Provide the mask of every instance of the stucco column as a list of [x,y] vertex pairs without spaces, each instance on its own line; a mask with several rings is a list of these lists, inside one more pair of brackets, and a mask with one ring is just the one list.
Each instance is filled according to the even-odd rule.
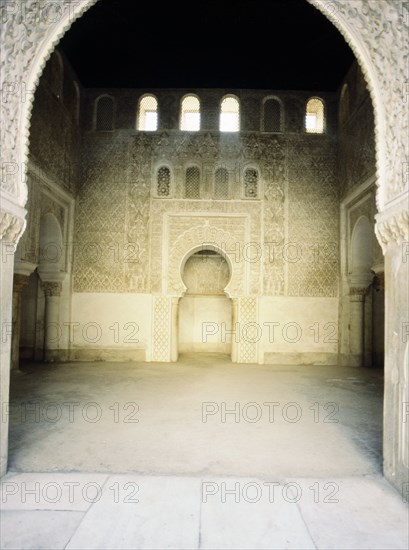
[[20,337],[21,325],[22,303],[22,295],[24,287],[29,283],[29,276],[33,273],[37,265],[32,263],[16,259],[14,271],[13,290],[13,329],[11,347],[11,369],[18,371],[19,367],[19,359]]
[[409,479],[409,391],[408,387],[409,375],[409,287],[409,227],[408,196],[402,202],[389,210],[377,215],[376,232],[385,256],[385,369],[383,450],[384,458],[384,475],[400,492],[405,493]]
[[365,320],[365,298],[369,287],[372,282],[374,274],[370,271],[361,271],[357,270],[349,275],[349,290],[350,302],[349,325],[349,353],[352,366],[363,366],[364,362],[364,350]]
[[354,366],[362,366],[364,357],[364,340],[365,296],[367,291],[367,287],[354,287],[350,289],[350,320],[349,324],[350,336],[350,353]]
[[0,288],[1,306],[0,310],[1,318],[1,345],[0,349],[1,359],[1,410],[0,449],[0,475],[2,476],[6,473],[7,467],[8,445],[8,427],[9,421],[7,412],[9,400],[10,363],[11,353],[12,313],[13,277],[14,257],[11,253],[11,249],[10,245],[2,240],[0,243],[1,249],[1,267]]
[[[14,257],[17,243],[24,227],[24,219],[25,211],[19,207],[8,202],[7,198],[1,197],[0,222],[0,301],[1,305],[0,312],[1,339],[0,354],[0,405],[1,409],[0,422],[0,476],[4,475],[7,470],[8,446],[8,427],[9,423],[8,412],[10,375],[12,320],[13,277],[14,267]],[[3,205],[9,206],[9,210],[3,210]]]
[[45,297],[44,337],[44,361],[53,361],[55,357],[54,356],[53,351],[59,348],[59,340],[61,329],[59,325],[60,297],[62,289],[62,283],[59,281],[42,281],[41,285],[43,289]]

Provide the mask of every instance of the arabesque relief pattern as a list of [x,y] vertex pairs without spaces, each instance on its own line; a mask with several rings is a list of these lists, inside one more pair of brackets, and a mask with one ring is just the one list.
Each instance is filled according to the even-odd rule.
[[[209,225],[230,235],[219,246],[231,255],[243,282],[236,288],[230,285],[236,295],[245,293],[275,295],[334,296],[337,292],[337,193],[335,171],[335,141],[331,136],[289,135],[274,136],[251,134],[232,139],[209,133],[187,136],[163,132],[158,135],[139,134],[135,136],[120,131],[108,134],[90,134],[83,142],[83,175],[77,203],[76,223],[74,289],[78,292],[161,292],[179,293],[181,288],[180,265],[173,267],[176,255],[172,249],[182,234],[194,227]],[[184,167],[193,160],[201,172],[202,200],[183,199]],[[175,184],[172,198],[155,199],[156,181],[156,168],[162,161],[171,167]],[[214,173],[221,164],[229,168],[230,200],[212,200]],[[243,200],[243,172],[249,164],[260,172],[258,199]],[[203,244],[199,233],[191,243],[192,247]],[[162,282],[168,278],[169,288],[163,288]]]
[[316,139],[316,136],[310,136],[310,140],[293,139],[289,146],[289,157],[296,160],[290,162],[288,172],[288,240],[284,255],[288,271],[288,296],[338,296],[338,271],[339,267],[338,248],[338,213],[339,203],[337,183],[335,176],[335,149],[333,139],[328,136],[326,139]]
[[350,116],[344,127],[341,127],[339,133],[339,143],[337,169],[337,173],[340,190],[340,197],[344,196],[355,187],[374,174],[375,166],[375,138],[374,129],[373,108],[368,97]]

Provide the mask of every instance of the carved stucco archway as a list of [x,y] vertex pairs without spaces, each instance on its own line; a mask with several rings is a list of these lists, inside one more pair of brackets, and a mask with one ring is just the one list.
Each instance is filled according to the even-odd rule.
[[[180,268],[180,274],[185,290],[181,298],[178,302],[177,326],[177,347],[180,352],[187,352],[215,351],[229,354],[234,363],[235,357],[232,347],[234,343],[234,336],[229,343],[227,338],[233,334],[231,325],[234,321],[234,301],[229,292],[229,284],[231,280],[233,265],[230,257],[215,243],[204,243],[190,249],[183,259]],[[196,260],[193,270],[189,278],[189,263]],[[194,306],[199,298],[200,305],[197,310]],[[188,332],[189,336],[184,343],[183,335],[186,337]],[[207,309],[203,318],[203,307]],[[183,308],[185,304],[190,304],[190,306]],[[197,338],[200,332],[201,339]]]
[[[407,278],[402,261],[401,243],[408,240],[408,160],[407,155],[408,133],[408,48],[409,24],[408,3],[395,0],[307,0],[327,17],[343,35],[359,62],[366,79],[373,102],[375,115],[377,172],[377,204],[378,210],[376,232],[386,257],[386,272],[397,276],[403,285]],[[48,1],[28,0],[21,2],[8,2],[0,0],[2,11],[1,63],[2,85],[1,120],[1,136],[3,159],[1,183],[1,197],[0,224],[3,252],[17,242],[25,226],[27,191],[25,179],[29,141],[30,119],[34,93],[44,66],[55,46],[71,24],[98,0],[52,0],[57,10],[53,17],[41,17],[36,13]],[[385,440],[389,445],[385,459],[385,470],[397,487],[407,473],[390,440],[397,436],[395,423],[390,417],[385,426]],[[2,326],[11,320],[11,305],[13,262],[2,262]],[[397,296],[392,290],[389,299],[390,334],[400,331],[407,306],[408,296]],[[401,341],[397,347],[386,341],[386,363],[391,370],[394,363],[402,370],[404,362],[404,349]],[[2,375],[1,398],[7,401],[10,349],[8,344],[2,351]],[[7,451],[7,429],[2,429],[1,473],[5,472]],[[392,391],[386,390],[386,406],[391,412],[395,383],[387,374],[386,381]]]
[[192,253],[199,250],[212,249],[216,251],[224,257],[228,263],[231,275],[230,280],[225,289],[226,295],[230,298],[234,298],[246,294],[246,283],[247,279],[245,270],[246,264],[243,259],[234,254],[236,242],[235,238],[225,231],[215,226],[207,225],[199,225],[184,232],[175,242],[169,252],[168,259],[168,263],[166,267],[169,275],[167,293],[177,297],[182,297],[187,290],[182,278],[183,266]]
[[[249,264],[239,252],[237,240],[233,235],[216,226],[206,222],[191,228],[182,233],[169,249],[167,259],[164,263],[164,278],[167,278],[167,283],[164,288],[165,295],[155,300],[153,313],[154,327],[160,326],[164,308],[155,309],[158,302],[168,303],[166,314],[169,320],[167,324],[170,330],[167,346],[168,351],[163,354],[161,349],[157,353],[158,343],[160,348],[166,348],[166,344],[154,336],[153,341],[153,357],[159,360],[165,360],[169,357],[175,361],[177,357],[178,343],[177,339],[180,298],[184,296],[186,289],[182,276],[184,264],[191,255],[198,250],[213,249],[224,257],[229,265],[230,273],[230,280],[225,289],[225,295],[232,300],[232,327],[238,327],[250,323],[257,323],[257,297],[248,297]],[[257,347],[255,342],[244,342],[235,337],[232,347],[231,357],[233,362],[244,362],[253,363],[257,361]],[[249,303],[253,307],[248,307]]]

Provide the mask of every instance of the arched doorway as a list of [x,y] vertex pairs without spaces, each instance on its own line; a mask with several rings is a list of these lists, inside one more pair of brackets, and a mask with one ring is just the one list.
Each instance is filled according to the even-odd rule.
[[[406,134],[405,123],[406,117],[402,116],[403,104],[401,100],[402,91],[399,87],[390,87],[390,81],[400,81],[404,59],[399,50],[404,43],[402,37],[406,33],[403,9],[397,25],[398,9],[396,5],[369,7],[363,2],[352,8],[346,4],[309,0],[312,4],[322,11],[336,26],[348,40],[362,65],[368,80],[374,102],[377,122],[377,148],[380,192],[378,196],[379,207],[384,210],[389,200],[402,195],[407,178],[402,177],[402,165],[400,159],[404,154]],[[86,0],[80,5],[67,6],[67,13],[61,14],[50,23],[49,19],[39,20],[34,37],[24,19],[17,23],[17,19],[10,18],[7,22],[11,27],[20,25],[24,28],[21,33],[8,32],[7,25],[4,34],[8,37],[11,54],[6,56],[9,66],[4,81],[18,86],[20,82],[25,83],[29,91],[35,89],[41,70],[52,49],[74,20],[95,3],[95,0]],[[7,170],[13,170],[13,177],[7,178],[4,187],[16,199],[10,203],[6,202],[5,229],[6,242],[16,242],[24,226],[26,191],[24,183],[24,163],[26,159],[31,101],[21,101],[21,95],[14,90],[15,97],[5,108],[5,127],[7,131],[5,155],[16,166],[8,166]],[[398,273],[400,282],[404,281],[401,266],[394,266],[392,260],[402,257],[399,245],[407,234],[407,204],[393,205],[391,211],[378,218],[378,235],[384,246],[384,253],[388,248],[391,253],[385,270]],[[400,304],[403,299],[392,291],[389,297],[391,324],[391,334],[397,334],[401,330],[402,318]],[[10,297],[12,290],[12,266],[2,265],[6,281],[2,290],[6,299],[2,325],[8,324],[11,317]],[[399,341],[399,353],[395,356],[392,352],[393,335],[387,343],[390,353],[389,364],[393,354],[401,370],[403,363],[403,342]],[[9,365],[9,344],[3,354],[3,370],[7,373]],[[13,37],[17,43],[26,34],[31,36],[23,48],[15,48]],[[3,397],[8,394],[8,374],[3,377]],[[391,40],[390,27],[396,32],[396,40]],[[386,105],[390,111],[386,119]],[[399,160],[395,154],[399,150]],[[395,469],[391,475],[395,477]]]
[[179,304],[179,329],[178,340],[180,353],[195,352],[214,352],[226,354],[231,354],[231,337],[232,315],[231,300],[225,296],[224,290],[230,279],[230,271],[228,263],[224,257],[213,249],[202,249],[190,255],[183,266],[182,279],[187,288],[186,292]]

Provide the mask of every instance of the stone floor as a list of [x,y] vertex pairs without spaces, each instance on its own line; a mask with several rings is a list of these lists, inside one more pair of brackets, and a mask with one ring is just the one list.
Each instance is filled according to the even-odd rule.
[[404,498],[381,477],[381,447],[383,374],[377,370],[313,366],[232,365],[226,356],[205,355],[185,356],[176,364],[89,363],[56,365],[25,364],[22,373],[12,374],[10,412],[10,462],[8,474],[2,479],[1,548],[36,549],[163,549],[229,548],[234,549],[408,549],[408,509]]

